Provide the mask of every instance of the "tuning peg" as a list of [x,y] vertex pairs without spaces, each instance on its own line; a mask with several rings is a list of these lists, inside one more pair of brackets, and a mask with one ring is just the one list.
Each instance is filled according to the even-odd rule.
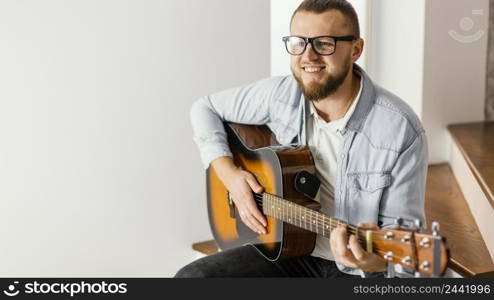
[[403,218],[399,217],[398,217],[394,219],[394,223],[397,227],[401,227],[403,224]]
[[431,227],[433,236],[439,236],[439,232],[440,226],[438,222],[437,221],[433,221],[435,222],[432,222]]

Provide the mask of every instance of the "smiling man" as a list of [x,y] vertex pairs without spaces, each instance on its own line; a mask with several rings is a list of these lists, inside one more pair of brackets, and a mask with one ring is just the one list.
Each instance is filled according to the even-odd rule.
[[[369,228],[393,226],[395,220],[399,217],[405,220],[403,227],[412,226],[417,220],[424,224],[424,195],[427,166],[427,143],[421,123],[408,105],[396,96],[373,83],[369,77],[356,63],[363,51],[364,42],[360,37],[359,23],[355,10],[346,0],[306,0],[294,11],[290,29],[291,35],[282,39],[291,58],[292,76],[269,78],[246,86],[225,91],[199,99],[191,108],[191,120],[197,145],[205,168],[212,166],[230,192],[243,222],[254,231],[260,234],[266,233],[266,218],[255,205],[252,192],[261,192],[262,188],[253,175],[234,165],[223,126],[224,121],[246,124],[267,124],[281,144],[301,144],[309,147],[314,158],[317,175],[322,184],[317,197],[323,213],[349,223]],[[381,257],[364,251],[353,234],[347,238],[346,227],[340,226],[332,231],[330,240],[318,235],[315,247],[311,255],[272,262],[264,258],[254,247],[244,246],[224,251],[196,261],[182,268],[175,277],[323,277],[382,276],[387,264]]]

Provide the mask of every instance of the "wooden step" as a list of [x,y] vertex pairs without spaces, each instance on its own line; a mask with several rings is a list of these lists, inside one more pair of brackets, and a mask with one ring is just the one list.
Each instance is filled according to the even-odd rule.
[[450,167],[448,164],[430,165],[429,168],[426,189],[426,199],[425,206],[428,228],[430,228],[432,221],[439,221],[441,234],[446,237],[451,256],[449,267],[464,277],[494,277],[494,263],[491,257],[477,225],[467,203],[464,198]]
[[198,242],[193,244],[192,247],[195,250],[201,253],[206,255],[210,255],[214,254],[218,252],[218,248],[214,240],[207,240],[209,241]]
[[452,137],[467,161],[469,167],[475,176],[481,188],[485,194],[491,206],[494,208],[494,126],[494,122],[476,122],[478,123],[459,124],[447,126]]
[[494,183],[494,122],[478,122],[475,123],[452,125],[448,127],[450,137],[451,137],[449,162],[460,188],[473,216],[491,256],[494,260],[494,235],[492,231],[494,227],[494,201],[493,197]]

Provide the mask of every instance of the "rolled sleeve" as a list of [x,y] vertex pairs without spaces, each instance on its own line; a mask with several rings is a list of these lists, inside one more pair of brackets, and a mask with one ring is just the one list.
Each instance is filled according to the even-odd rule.
[[229,122],[253,125],[269,124],[270,116],[270,102],[277,87],[283,78],[281,77],[272,77],[255,83],[238,88],[231,89],[210,95],[199,99],[192,105],[190,112],[190,118],[194,134],[193,139],[199,150],[202,163],[204,168],[207,169],[212,161],[220,157],[232,157],[223,123]]
[[208,103],[208,97],[200,99],[193,104],[190,113],[190,117],[194,134],[193,139],[199,150],[201,160],[204,170],[208,168],[211,162],[220,157],[232,157],[232,154],[228,146],[226,134],[223,128],[223,122]]

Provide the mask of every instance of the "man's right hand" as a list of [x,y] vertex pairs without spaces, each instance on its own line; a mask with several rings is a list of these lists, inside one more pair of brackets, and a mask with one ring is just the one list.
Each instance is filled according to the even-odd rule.
[[254,199],[253,192],[257,193],[261,193],[263,189],[254,176],[249,172],[243,170],[235,166],[232,159],[229,157],[222,157],[215,160],[211,163],[219,178],[223,183],[229,192],[237,208],[238,213],[246,226],[259,234],[265,234],[267,222],[265,217],[258,208]]

